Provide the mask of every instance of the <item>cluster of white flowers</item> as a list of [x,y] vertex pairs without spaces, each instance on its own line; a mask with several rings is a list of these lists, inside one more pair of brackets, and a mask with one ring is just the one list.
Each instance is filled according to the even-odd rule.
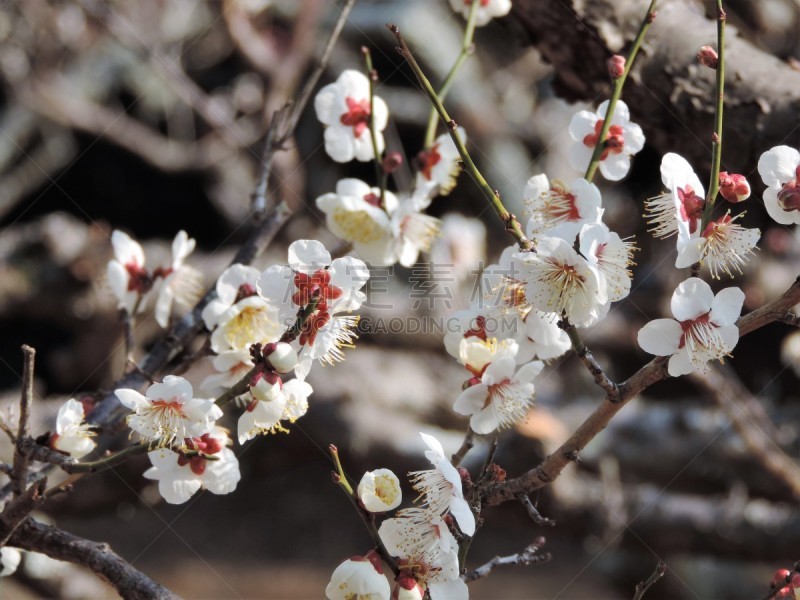
[[[467,586],[460,577],[458,561],[458,544],[454,535],[474,536],[476,526],[475,517],[463,494],[461,473],[450,463],[441,444],[435,437],[421,433],[421,437],[428,449],[425,454],[433,468],[409,473],[410,481],[414,490],[419,493],[417,506],[401,509],[381,523],[378,532],[381,540],[388,553],[397,560],[399,571],[392,593],[375,553],[345,561],[335,570],[326,591],[328,600],[341,600],[355,598],[422,600],[427,592],[433,600],[456,600],[468,598]],[[385,513],[400,505],[402,498],[399,478],[387,468],[365,473],[358,487],[358,496],[363,508],[374,513]]]
[[156,295],[155,317],[160,327],[167,327],[173,304],[187,307],[191,306],[198,300],[203,289],[202,277],[198,271],[184,263],[195,247],[195,240],[189,237],[185,231],[180,231],[174,239],[172,246],[172,258],[169,266],[160,266],[152,270],[146,269],[144,253],[141,245],[122,231],[116,230],[112,233],[111,239],[115,257],[108,263],[107,274],[109,284],[118,301],[118,307],[129,315],[134,316],[145,309],[151,295]]

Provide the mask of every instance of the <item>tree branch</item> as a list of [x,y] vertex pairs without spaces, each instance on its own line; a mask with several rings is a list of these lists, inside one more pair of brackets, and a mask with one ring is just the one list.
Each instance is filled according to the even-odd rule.
[[23,549],[42,553],[52,558],[67,561],[88,568],[97,574],[127,600],[173,600],[179,597],[152,580],[114,552],[107,544],[95,542],[78,537],[52,526],[40,523],[29,517],[20,526],[9,540],[9,545]]
[[549,552],[541,554],[539,552],[545,543],[545,539],[541,536],[532,544],[525,548],[522,552],[507,556],[496,556],[491,560],[485,564],[467,573],[463,577],[464,581],[469,583],[485,577],[490,574],[495,567],[505,565],[521,565],[526,566],[548,562],[552,558]]
[[[21,348],[24,356],[22,389],[21,393],[18,429],[16,437],[17,443],[28,436],[29,409],[33,398],[34,367],[35,359],[35,349],[24,344]],[[26,487],[29,461],[27,456],[17,448],[14,454],[11,482],[14,496],[16,498],[22,495]]]
[[635,594],[633,600],[641,600],[648,589],[665,575],[667,567],[666,563],[662,561],[659,561],[653,573],[645,580],[636,585]]

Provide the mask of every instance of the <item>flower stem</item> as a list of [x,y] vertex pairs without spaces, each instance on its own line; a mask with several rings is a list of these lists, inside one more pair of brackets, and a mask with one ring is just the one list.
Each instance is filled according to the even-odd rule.
[[716,86],[715,129],[712,138],[712,168],[708,188],[708,193],[701,223],[701,231],[703,231],[710,220],[715,202],[719,191],[719,176],[721,165],[722,138],[724,103],[725,65],[725,26],[727,16],[722,5],[722,0],[717,0],[718,65],[716,71]]
[[370,50],[366,46],[362,46],[361,50],[365,60],[369,85],[369,103],[370,107],[369,126],[370,135],[374,154],[374,162],[376,174],[376,184],[380,189],[380,199],[381,207],[386,208],[385,198],[387,178],[382,167],[381,155],[379,150],[374,110],[374,85],[377,78],[377,73],[374,69]]
[[[479,2],[472,2],[468,15],[467,24],[462,43],[461,50],[450,70],[443,81],[442,86],[437,95],[440,102],[444,101],[451,88],[457,73],[462,65],[470,55],[474,53],[473,39]],[[438,121],[438,115],[435,107],[431,107],[427,124],[423,147],[427,149],[432,145],[435,138]]]
[[458,133],[456,122],[451,119],[429,81],[416,61],[401,35],[399,28],[394,25],[388,25],[398,44],[397,51],[402,55],[414,72],[420,85],[435,108],[440,118],[447,126],[450,135],[461,157],[464,169],[468,172],[505,225],[506,231],[516,239],[521,249],[530,251],[533,247],[533,243],[527,239],[516,217],[505,208],[497,191],[492,189],[478,169],[467,150],[465,145]]
[[64,470],[70,473],[85,473],[98,471],[113,467],[124,462],[130,458],[148,451],[148,446],[145,444],[134,444],[98,460],[90,462],[81,462],[68,465]]
[[625,68],[621,76],[614,80],[614,87],[609,102],[601,130],[585,175],[587,181],[591,182],[599,166],[602,153],[605,148],[608,134],[616,105],[621,95],[625,82],[643,41],[644,37],[655,18],[655,11],[657,0],[651,0],[647,14],[642,22],[626,59]]

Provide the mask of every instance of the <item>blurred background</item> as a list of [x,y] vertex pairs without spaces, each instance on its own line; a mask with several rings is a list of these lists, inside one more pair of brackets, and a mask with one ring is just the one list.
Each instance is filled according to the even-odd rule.
[[[19,395],[22,342],[37,348],[35,434],[51,429],[58,406],[68,398],[110,388],[125,366],[121,323],[105,275],[111,229],[121,228],[143,242],[148,257],[167,257],[174,233],[184,228],[199,244],[190,261],[211,285],[245,237],[261,142],[272,113],[293,95],[313,67],[342,4],[331,0],[4,0],[0,8],[0,415],[12,421]],[[289,435],[262,437],[238,449],[243,477],[236,492],[225,497],[204,493],[177,507],[164,505],[152,483],[142,478],[146,458],[93,477],[44,505],[47,516],[72,533],[105,542],[152,577],[186,598],[321,598],[331,572],[345,558],[368,551],[370,539],[344,495],[331,482],[325,448],[334,442],[356,480],[364,470],[387,466],[399,473],[426,467],[418,431],[436,434],[451,452],[459,446],[467,423],[450,410],[465,378],[463,368],[445,354],[440,333],[410,328],[399,332],[369,331],[369,322],[420,315],[441,318],[467,306],[481,263],[495,261],[510,239],[466,175],[452,194],[433,203],[430,212],[447,223],[432,260],[458,267],[443,278],[424,265],[394,269],[378,290],[391,307],[366,309],[364,333],[343,364],[313,371],[311,409]],[[540,511],[558,522],[554,528],[536,528],[518,504],[485,510],[486,523],[470,552],[470,568],[498,554],[514,554],[543,534],[553,559],[543,566],[502,568],[470,587],[473,598],[631,598],[635,584],[649,575],[660,558],[669,564],[668,575],[648,593],[648,599],[757,598],[766,594],[772,573],[800,558],[800,507],[790,485],[765,468],[737,423],[749,423],[789,456],[798,457],[800,339],[784,326],[770,325],[746,337],[721,372],[736,392],[720,394],[690,378],[661,382],[633,401],[538,500]],[[525,218],[521,195],[526,179],[538,173],[569,180],[567,126],[573,113],[589,104],[567,104],[554,93],[554,69],[541,57],[516,10],[476,32],[476,54],[462,68],[447,104],[457,122],[466,128],[475,161],[512,211]],[[381,80],[377,92],[390,106],[387,149],[401,152],[409,165],[421,148],[428,108],[383,24],[396,22],[432,81],[441,81],[460,50],[464,22],[444,0],[358,0],[320,85],[331,82],[346,68],[362,69],[361,46],[370,47]],[[639,248],[631,297],[613,307],[607,319],[583,337],[613,380],[622,381],[650,358],[636,345],[636,331],[650,319],[669,316],[669,295],[685,275],[674,269],[674,241],[652,241],[641,218],[643,200],[660,192],[660,155],[684,149],[646,146],[622,184],[601,186],[608,224],[623,237],[635,235]],[[312,238],[337,247],[313,201],[347,175],[372,181],[372,164],[335,164],[323,151],[321,126],[307,109],[293,145],[277,155],[271,190],[296,212],[256,267],[286,262],[286,247],[295,239]],[[561,443],[603,398],[583,367],[571,354],[551,363],[537,383],[537,406],[522,425],[501,435],[497,461],[513,476],[533,466]],[[753,164],[739,165],[755,190],[741,223],[763,230],[760,250],[735,284],[744,287],[747,311],[784,292],[800,272],[800,235],[769,220],[759,198],[763,189]],[[749,42],[791,65],[800,59],[800,7],[794,0],[728,1],[729,20]],[[115,592],[89,573],[29,554],[15,577],[3,582],[1,597],[107,598]],[[136,329],[138,358],[161,332],[149,313]],[[475,472],[485,457],[485,441],[470,453],[465,465]],[[631,105],[632,119],[648,130],[649,106]],[[204,358],[186,375],[197,384],[210,370]],[[452,292],[420,302],[419,284]],[[404,190],[413,179],[402,169],[390,185]],[[625,2],[643,13],[648,2]],[[700,14],[708,5],[688,3]]]

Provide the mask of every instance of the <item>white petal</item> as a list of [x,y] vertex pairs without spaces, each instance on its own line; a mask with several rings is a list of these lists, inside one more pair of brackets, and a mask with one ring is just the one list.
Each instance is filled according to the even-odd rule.
[[568,147],[568,159],[571,167],[580,172],[585,172],[590,162],[594,150],[581,142],[575,142]]
[[337,102],[339,95],[336,83],[331,83],[320,89],[314,100],[315,111],[318,119],[325,125],[331,125],[339,121],[341,115],[338,112],[339,106]]
[[599,119],[596,114],[585,110],[581,110],[572,117],[569,126],[569,134],[575,141],[583,145],[583,140],[586,135],[594,134],[596,124]]
[[528,383],[534,381],[532,380],[540,374],[544,367],[544,363],[540,361],[532,361],[522,366],[516,374],[512,377],[512,382]]
[[334,125],[325,129],[324,135],[325,151],[335,162],[344,163],[349,162],[353,160],[356,152],[355,147],[356,141],[350,129]]
[[471,415],[481,410],[486,401],[488,394],[488,387],[482,384],[477,384],[462,391],[454,403],[453,410],[457,413],[463,415]]
[[624,152],[630,155],[639,153],[644,146],[645,141],[645,137],[641,128],[638,124],[630,123],[623,128]]
[[150,401],[144,396],[135,390],[129,389],[115,389],[115,394],[123,405],[127,408],[133,411],[137,411],[149,407]]
[[471,416],[470,421],[470,427],[475,432],[483,435],[490,434],[498,428],[500,422],[495,412],[493,404],[491,403],[487,407],[480,410]]
[[487,386],[493,385],[504,381],[509,380],[513,377],[516,364],[515,358],[510,357],[503,357],[490,364],[485,370],[481,379],[482,383]]
[[758,171],[765,185],[769,187],[780,187],[785,183],[794,179],[796,169],[800,163],[800,152],[793,148],[786,146],[777,146],[763,153],[759,159],[758,164]]
[[672,319],[656,319],[646,324],[638,333],[637,337],[639,345],[644,351],[657,356],[667,356],[675,353],[678,349],[683,332],[679,323]]
[[713,292],[708,284],[699,278],[692,277],[686,280],[679,285],[673,294],[671,301],[671,310],[675,318],[679,321],[684,321],[694,319],[709,312],[711,308],[714,298]]
[[289,265],[292,270],[308,274],[312,274],[317,271],[326,267],[331,264],[331,257],[329,253],[321,242],[314,240],[299,240],[292,243],[288,250],[288,255]]
[[475,532],[476,527],[474,516],[467,502],[463,498],[453,497],[451,500],[449,510],[455,518],[461,530],[465,535],[472,536]]
[[631,164],[630,157],[625,152],[618,154],[610,153],[606,159],[600,162],[600,170],[604,177],[611,181],[618,181],[626,176],[630,169]]
[[727,352],[729,352],[733,350],[738,342],[739,336],[739,331],[737,326],[733,325],[729,325],[727,326],[719,327],[718,332],[722,338]]
[[779,190],[775,188],[768,188],[764,190],[763,198],[765,207],[770,217],[778,223],[783,225],[800,224],[800,211],[786,211],[779,205],[777,196]]
[[187,480],[183,479],[179,480],[161,479],[158,485],[159,492],[166,502],[172,504],[181,504],[189,500],[201,487],[201,482],[196,479]]
[[721,327],[726,326],[733,325],[740,316],[745,297],[744,291],[737,287],[730,287],[722,290],[715,296],[711,306],[710,320],[716,325]]
[[540,174],[532,177],[528,180],[523,192],[523,199],[528,200],[536,200],[543,194],[549,191],[550,185],[548,178],[545,174]]
[[678,251],[675,264],[676,268],[686,268],[702,260],[707,241],[704,237],[699,237],[686,240],[679,236],[678,243]]
[[695,366],[691,361],[688,354],[688,351],[685,347],[681,349],[670,358],[668,365],[668,371],[671,376],[677,377],[691,373],[695,370]]

